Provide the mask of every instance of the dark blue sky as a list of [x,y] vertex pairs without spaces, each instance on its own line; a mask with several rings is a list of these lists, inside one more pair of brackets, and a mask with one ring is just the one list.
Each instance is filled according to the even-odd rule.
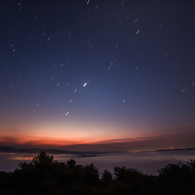
[[[6,145],[41,146],[49,145],[86,144],[108,142],[120,139],[122,143],[133,139],[153,137],[153,141],[162,134],[162,145],[153,144],[152,140],[149,149],[177,147],[192,147],[194,143],[188,142],[188,138],[182,139],[182,134],[190,138],[194,134],[195,122],[195,41],[194,37],[195,31],[195,1],[174,1],[162,0],[154,1],[136,0],[132,1],[112,0],[99,1],[95,0],[65,1],[56,0],[44,1],[19,1],[7,0],[0,3],[0,17],[1,33],[0,40],[1,44],[0,49],[1,56],[0,61],[0,129],[1,143]],[[178,135],[178,140],[168,144],[164,138],[170,134]],[[128,149],[125,145],[125,150],[131,151],[132,143]]]

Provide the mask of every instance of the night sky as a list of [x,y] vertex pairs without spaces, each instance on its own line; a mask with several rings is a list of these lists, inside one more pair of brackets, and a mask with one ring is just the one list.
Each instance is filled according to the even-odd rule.
[[40,147],[47,148],[58,148],[70,150],[132,151],[195,147],[195,13],[195,2],[183,0],[66,0],[27,0],[23,1],[9,0],[1,0],[0,5],[0,145],[12,146],[26,148]]

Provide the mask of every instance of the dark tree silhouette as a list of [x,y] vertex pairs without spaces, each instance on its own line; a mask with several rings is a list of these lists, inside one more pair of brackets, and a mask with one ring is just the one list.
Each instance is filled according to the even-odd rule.
[[112,175],[108,170],[104,170],[103,174],[102,174],[101,178],[103,182],[108,182],[112,181],[113,176]]
[[32,162],[34,165],[43,164],[51,165],[54,161],[54,157],[51,155],[47,154],[43,151],[41,151],[38,156],[34,157],[32,161]]
[[135,169],[123,167],[114,167],[114,177],[109,171],[105,170],[100,178],[98,169],[92,164],[84,166],[76,164],[75,160],[71,159],[65,163],[56,161],[52,155],[47,154],[44,152],[40,152],[38,156],[34,157],[30,163],[24,162],[19,163],[18,168],[13,172],[0,172],[0,195],[18,195],[16,194],[25,195],[33,195],[37,194],[46,195],[88,195],[128,195],[126,194],[135,195],[149,195],[153,194],[164,195],[174,194],[179,195],[189,195],[194,194],[195,188],[195,161],[191,160],[185,164],[183,163],[173,164],[169,164],[159,170],[159,176],[144,175],[139,171]]
[[[176,164],[169,164],[159,170],[158,169],[159,175],[158,179],[159,181],[159,186],[161,194],[183,194],[187,195],[189,194],[193,194],[194,190],[194,186],[195,182],[193,172],[194,174],[193,166],[194,168],[194,161],[191,161],[186,164],[184,164],[180,162]],[[166,188],[164,187],[165,185],[166,187]]]
[[75,167],[76,163],[76,161],[72,159],[71,158],[68,162],[67,160],[67,164],[71,169]]

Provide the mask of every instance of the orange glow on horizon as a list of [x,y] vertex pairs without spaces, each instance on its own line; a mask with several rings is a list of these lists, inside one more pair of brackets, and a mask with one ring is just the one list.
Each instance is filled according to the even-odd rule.
[[140,131],[134,131],[125,132],[121,135],[118,127],[106,129],[109,126],[92,126],[85,125],[81,126],[77,125],[70,125],[64,126],[60,124],[53,130],[55,126],[53,123],[50,127],[48,123],[47,126],[41,125],[39,123],[36,129],[29,125],[27,129],[24,124],[20,129],[16,125],[14,129],[9,127],[5,128],[1,127],[2,131],[0,131],[0,145],[5,145],[13,147],[26,148],[42,148],[59,149],[79,151],[85,151],[89,150],[98,151],[130,151],[128,152],[136,151],[151,150],[155,150],[173,147],[174,148],[193,147],[194,142],[195,141],[191,139],[194,137],[194,131],[189,129],[187,133],[191,136],[186,136],[186,129],[161,131],[152,131],[145,133],[140,133]]
[[[36,125],[27,124],[23,123],[22,125],[15,125],[13,129],[13,124],[10,126],[1,126],[0,129],[2,129],[0,132],[0,142],[5,143],[11,143],[19,145],[40,146],[46,146],[57,147],[70,145],[87,144],[99,144],[112,143],[114,139],[116,143],[117,142],[126,142],[125,138],[137,138],[138,134],[134,133],[137,131],[131,131],[127,133],[122,134],[118,126],[114,126],[105,124],[94,124],[91,122],[86,125],[83,121],[79,123],[65,123],[59,120],[58,123],[52,123],[52,121],[47,123],[41,122],[43,123],[36,123]],[[116,140],[119,139],[119,141]]]
[[55,147],[71,145],[84,144],[89,144],[98,142],[100,140],[84,140],[74,139],[74,141],[69,139],[60,138],[52,137],[46,137],[26,136],[20,137],[16,136],[12,137],[10,136],[2,137],[1,135],[0,140],[0,142],[4,143],[8,143],[7,141],[9,141],[9,143],[14,143],[21,145],[41,146],[57,146]]

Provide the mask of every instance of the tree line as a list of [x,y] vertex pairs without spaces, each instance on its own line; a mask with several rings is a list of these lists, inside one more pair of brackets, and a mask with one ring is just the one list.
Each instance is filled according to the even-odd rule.
[[169,164],[158,170],[159,176],[146,175],[136,169],[116,166],[112,175],[108,170],[104,170],[101,177],[98,170],[93,164],[85,165],[87,166],[78,165],[72,158],[66,162],[59,162],[55,160],[53,156],[41,151],[38,156],[34,157],[30,163],[24,162],[19,163],[19,167],[12,172],[8,172],[0,171],[0,194],[3,195],[46,195],[102,195],[157,195],[191,195],[195,193],[195,160],[191,160],[186,163]]

